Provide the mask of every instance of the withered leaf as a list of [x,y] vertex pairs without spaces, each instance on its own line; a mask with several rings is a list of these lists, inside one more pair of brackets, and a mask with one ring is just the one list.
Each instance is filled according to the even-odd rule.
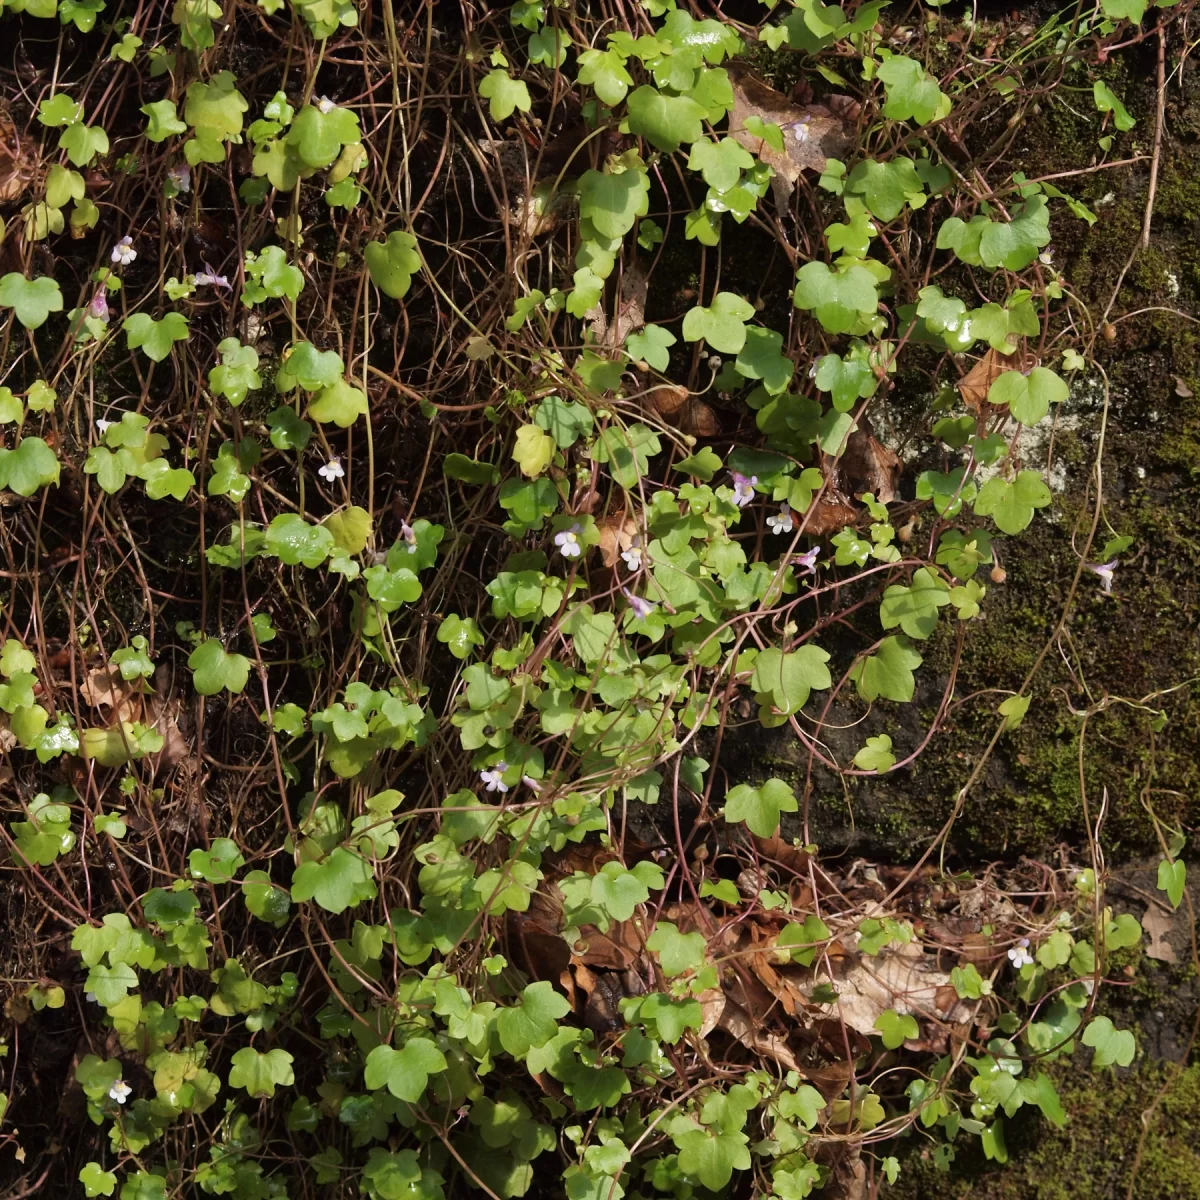
[[[735,100],[729,115],[729,128],[732,137],[776,171],[773,186],[777,205],[786,205],[794,185],[804,170],[823,172],[828,158],[842,158],[850,144],[850,104],[838,104],[839,111],[821,104],[798,105],[754,76],[743,66],[735,64],[727,68]],[[746,130],[746,118],[752,116],[779,125],[784,135],[784,151],[777,151]],[[849,98],[837,97],[844,102]]]
[[978,414],[986,402],[989,388],[1001,374],[1011,370],[1023,370],[1031,364],[1030,356],[1019,354],[1002,355],[994,349],[989,349],[959,381],[957,385],[964,403],[972,412]]
[[895,497],[902,466],[901,461],[895,453],[873,436],[870,424],[864,418],[850,435],[838,464],[839,482],[845,492],[857,496],[870,492],[880,503],[889,504]]

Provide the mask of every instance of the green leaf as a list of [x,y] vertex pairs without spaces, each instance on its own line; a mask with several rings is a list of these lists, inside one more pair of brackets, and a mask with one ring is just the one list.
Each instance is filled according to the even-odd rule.
[[451,452],[443,461],[443,472],[449,478],[476,485],[493,485],[499,481],[500,472],[494,465],[476,460],[456,452]]
[[244,688],[249,676],[250,660],[239,654],[226,652],[220,641],[213,637],[202,642],[189,656],[188,665],[193,673],[193,685],[198,694],[206,696],[214,695],[224,690],[239,694]]
[[[900,213],[906,204],[916,207],[925,201],[923,185],[912,159],[896,158],[883,162],[867,159],[858,163],[846,178],[845,189],[847,194],[860,197],[873,216],[885,221],[891,221]],[[865,254],[868,242],[862,239],[867,236],[867,229],[860,228],[858,248],[847,249],[847,253],[858,255]],[[838,226],[831,226],[827,233],[831,251],[842,248],[835,241],[831,231]],[[837,239],[839,243],[848,239],[843,235]]]
[[524,987],[518,1006],[501,1008],[497,1015],[497,1033],[504,1050],[515,1058],[522,1059],[526,1057],[530,1049],[546,1044],[558,1031],[558,1024],[570,1010],[569,1002],[555,990],[549,981],[539,981]]
[[700,969],[704,964],[706,940],[702,933],[694,932],[686,934],[680,933],[675,925],[667,921],[659,921],[647,942],[647,948],[659,955],[659,960],[665,974],[669,977]]
[[750,170],[755,164],[754,157],[734,139],[727,136],[717,143],[701,137],[692,144],[688,165],[689,169],[700,172],[706,184],[721,192],[727,191],[736,185],[743,170]]
[[48,127],[57,127],[68,126],[79,121],[82,116],[82,106],[63,93],[59,93],[51,97],[40,101],[38,108],[38,119],[41,124]]
[[526,113],[530,111],[532,103],[527,85],[523,81],[515,80],[503,69],[495,68],[479,83],[479,95],[489,101],[489,110],[492,121],[505,121],[517,109]]
[[815,261],[807,263],[799,269],[793,299],[795,307],[814,312],[823,327],[830,333],[850,333],[865,332],[865,318],[875,316],[879,300],[878,289],[880,281],[872,271],[858,261],[844,262],[834,270],[824,263]]
[[593,87],[600,100],[611,108],[623,101],[634,81],[625,67],[626,57],[611,47],[607,52],[592,48],[578,55],[578,81]]
[[189,856],[189,871],[193,878],[206,880],[211,883],[225,883],[233,879],[237,872],[246,862],[236,843],[228,838],[221,837],[214,840],[208,849],[197,848],[192,850]]
[[416,248],[417,242],[412,234],[402,231],[395,231],[388,235],[386,241],[369,243],[364,249],[363,256],[372,280],[381,291],[395,299],[402,299],[411,287],[412,276],[420,270],[421,260]]
[[359,143],[362,135],[357,114],[350,109],[332,105],[326,99],[303,107],[296,116],[287,135],[286,144],[294,148],[305,165],[311,168],[329,167],[336,160],[344,145]]
[[248,392],[262,387],[262,380],[258,371],[259,359],[257,352],[252,346],[242,345],[237,337],[230,336],[221,341],[217,348],[221,356],[221,364],[212,368],[208,376],[209,386],[214,395],[224,396],[234,408],[241,405]]
[[31,280],[16,272],[9,272],[0,279],[0,307],[13,308],[18,319],[26,329],[35,330],[45,323],[50,313],[63,311],[63,299],[58,283],[51,277],[41,277]]
[[88,166],[97,154],[107,154],[109,150],[109,139],[105,130],[98,126],[90,126],[79,122],[66,127],[60,135],[59,147],[67,153],[69,161],[78,167]]
[[873,1027],[880,1031],[883,1044],[887,1049],[897,1049],[907,1041],[917,1039],[921,1033],[916,1018],[910,1015],[902,1015],[893,1009],[882,1011],[875,1021]]
[[24,437],[14,450],[0,450],[0,488],[7,488],[20,496],[29,497],[41,487],[59,483],[60,464],[52,449],[44,440],[38,437]]
[[513,459],[527,478],[535,478],[544,472],[549,466],[556,450],[555,439],[536,424],[527,424],[521,426],[517,431],[512,454]]
[[1051,493],[1038,471],[1022,470],[1012,482],[999,476],[987,481],[980,490],[974,504],[975,514],[983,516],[991,516],[999,529],[1008,534],[1016,534],[1025,529],[1032,521],[1034,510],[1049,505],[1052,498]]
[[434,1042],[425,1037],[414,1037],[398,1050],[386,1045],[376,1046],[367,1057],[364,1072],[364,1083],[370,1089],[377,1090],[385,1086],[394,1097],[409,1103],[415,1103],[423,1097],[428,1087],[429,1077],[447,1070],[449,1064]]
[[812,689],[823,690],[831,687],[832,681],[827,665],[829,654],[816,645],[806,644],[794,651],[785,653],[777,648],[770,648],[760,652],[755,660],[751,684],[760,704],[769,704],[780,713],[789,714],[797,712],[806,704]]
[[145,313],[137,313],[124,320],[123,327],[127,336],[127,343],[130,349],[142,348],[145,354],[154,362],[161,362],[170,354],[174,342],[189,339],[188,321],[181,313],[169,312],[160,320],[155,320]]
[[694,306],[684,317],[682,329],[684,341],[693,342],[703,339],[715,350],[725,354],[739,354],[746,342],[747,331],[744,323],[754,315],[754,306],[733,292],[717,292],[710,307]]
[[124,999],[131,989],[136,989],[138,985],[138,978],[134,968],[123,962],[110,967],[99,965],[92,966],[85,981],[85,991],[95,996],[97,1002],[104,1008],[111,1008]]
[[744,329],[745,342],[737,356],[735,365],[737,372],[747,378],[759,380],[768,394],[777,395],[787,389],[794,372],[794,363],[782,351],[782,335],[775,331],[756,326],[749,326]]
[[734,1170],[750,1170],[751,1164],[747,1135],[741,1132],[719,1132],[706,1129],[694,1129],[673,1137],[679,1150],[678,1162],[680,1171],[697,1179],[707,1188],[715,1192],[721,1192],[730,1181]]
[[285,513],[275,517],[267,528],[265,543],[267,552],[276,556],[286,565],[303,565],[309,568],[316,568],[326,561],[335,546],[332,533],[323,526],[309,525],[299,514]]
[[912,648],[905,637],[892,636],[883,639],[875,654],[860,658],[851,669],[850,676],[856,685],[860,696],[870,704],[880,697],[902,703],[912,701],[915,687],[914,671],[923,661],[922,656]]
[[115,1189],[117,1181],[116,1175],[101,1168],[100,1164],[90,1160],[79,1172],[78,1179],[84,1186],[86,1197],[93,1197],[101,1195],[111,1196]]
[[703,134],[702,122],[708,110],[691,97],[670,95],[644,84],[630,94],[627,99],[628,125],[630,133],[646,137],[658,150],[669,153],[677,150],[681,144],[694,144]]
[[645,216],[648,210],[650,181],[647,171],[639,165],[617,172],[586,171],[580,178],[578,186],[580,215],[591,223],[598,234],[607,239],[621,239],[631,230],[639,217]]
[[781,812],[798,812],[798,804],[792,789],[783,781],[775,778],[767,780],[759,789],[743,783],[728,791],[724,808],[724,816],[727,823],[744,822],[753,833],[765,838],[774,836],[779,827]]
[[140,110],[149,119],[145,135],[148,140],[155,143],[161,143],[169,137],[185,133],[188,127],[177,115],[175,101],[165,99],[143,105]]
[[660,993],[655,993],[646,997],[637,1008],[637,1018],[653,1022],[652,1030],[656,1029],[660,1038],[674,1046],[688,1029],[698,1029],[703,1025],[704,1010],[696,999],[677,1000]]
[[939,608],[951,602],[948,590],[934,572],[926,568],[919,568],[914,572],[911,586],[893,585],[887,588],[880,606],[880,620],[884,629],[892,629],[898,625],[910,638],[927,639],[937,626]]
[[578,440],[591,434],[594,427],[594,420],[591,412],[585,405],[567,402],[555,394],[543,399],[534,411],[534,420],[539,427],[549,433],[559,449],[567,449]]
[[896,120],[914,120],[921,126],[948,116],[952,106],[949,97],[942,93],[937,83],[916,60],[900,55],[890,55],[877,69],[877,76],[885,85],[887,100],[883,110],[886,117]]
[[228,1082],[231,1088],[244,1088],[251,1097],[273,1098],[277,1086],[290,1086],[294,1083],[293,1056],[278,1047],[266,1053],[260,1053],[251,1047],[243,1047],[232,1056]]
[[1095,1050],[1091,1068],[1098,1069],[1114,1065],[1126,1067],[1132,1065],[1136,1052],[1136,1043],[1133,1033],[1127,1030],[1117,1030],[1107,1016],[1094,1017],[1083,1033],[1081,1042]]
[[341,428],[349,428],[361,416],[368,415],[368,403],[365,391],[351,385],[345,378],[340,378],[332,384],[322,389],[308,407],[308,416],[322,424],[334,424]]
[[892,739],[887,734],[867,738],[865,746],[857,752],[854,758],[855,765],[864,770],[873,770],[880,774],[886,773],[895,763],[896,759],[892,752]]
[[1028,375],[1016,370],[1001,373],[990,386],[987,397],[988,403],[998,407],[1007,406],[1012,416],[1023,425],[1034,426],[1047,415],[1051,404],[1065,400],[1069,394],[1067,384],[1053,370],[1038,367],[1032,369]]
[[285,406],[280,406],[271,412],[266,419],[270,434],[271,443],[275,448],[283,450],[303,450],[310,441],[313,430],[311,423],[298,417],[292,409]]
[[309,392],[315,392],[335,384],[343,377],[344,365],[340,356],[334,351],[318,351],[309,342],[300,342],[293,345],[286,355],[275,380],[276,390],[282,393],[300,387]]
[[1021,723],[1029,708],[1032,697],[1016,695],[1008,698],[1001,703],[998,708],[998,714],[1005,717],[1005,730],[1011,730],[1017,728]]
[[447,646],[454,657],[462,661],[472,654],[475,647],[485,645],[486,639],[473,618],[461,618],[457,613],[449,613],[442,621],[437,630],[437,640]]
[[304,862],[299,865],[292,877],[292,899],[298,903],[302,900],[315,900],[327,912],[338,914],[355,905],[374,898],[376,893],[375,881],[371,866],[365,859],[339,845],[327,858],[320,862]]
[[1121,132],[1127,131],[1135,125],[1135,120],[1130,114],[1118,96],[1101,80],[1095,80],[1093,87],[1093,95],[1096,108],[1101,114],[1111,112],[1114,116],[1114,125]]
[[648,324],[640,332],[628,334],[624,348],[633,360],[643,360],[652,368],[661,373],[666,372],[670,362],[669,348],[677,343],[677,339],[670,331],[655,324]]
[[1186,881],[1186,865],[1180,858],[1173,861],[1164,859],[1159,862],[1157,881],[1157,888],[1165,892],[1172,907],[1177,910],[1182,900]]

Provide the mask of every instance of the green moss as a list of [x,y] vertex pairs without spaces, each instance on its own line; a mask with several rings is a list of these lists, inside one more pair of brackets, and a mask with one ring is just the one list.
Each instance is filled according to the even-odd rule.
[[[932,1155],[918,1150],[905,1159],[901,1178],[889,1194],[897,1200],[1055,1200],[1113,1200],[1125,1196],[1132,1180],[1137,1200],[1165,1200],[1200,1195],[1200,1067],[1179,1068],[1159,1064],[1119,1076],[1094,1077],[1075,1069],[1058,1080],[1059,1093],[1070,1118],[1061,1131],[1036,1118],[1019,1118],[1008,1126],[1010,1162],[1004,1167],[988,1166],[966,1146],[955,1163],[953,1176],[940,1173],[932,1165]],[[1134,1163],[1143,1114],[1149,1111],[1148,1132],[1134,1177]],[[1156,1107],[1154,1102],[1164,1084],[1168,1085]]]

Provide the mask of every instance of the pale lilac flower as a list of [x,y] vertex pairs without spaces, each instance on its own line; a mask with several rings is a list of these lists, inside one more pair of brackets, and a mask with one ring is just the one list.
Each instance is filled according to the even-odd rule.
[[92,318],[107,322],[109,318],[109,311],[105,287],[101,286],[93,296],[87,307],[86,316]]
[[1039,262],[1047,266],[1052,265],[1053,259],[1053,245],[1048,245],[1038,256]]
[[632,593],[629,589],[623,587],[622,591],[637,619],[644,620],[656,611],[656,605],[649,601]]
[[541,783],[532,777],[524,774],[521,781],[525,786],[529,788],[535,793],[539,793],[543,790]]
[[767,517],[767,524],[775,535],[791,534],[794,527],[793,516],[789,505],[785,502],[781,504],[778,515]]
[[101,436],[104,436],[109,428],[118,422],[110,419],[98,418],[95,422],[97,428]]
[[1100,577],[1103,591],[1107,594],[1111,593],[1114,573],[1119,564],[1119,560],[1115,559],[1103,564],[1085,564],[1086,568]]
[[747,477],[736,471],[730,471],[731,476],[734,482],[734,489],[732,499],[734,504],[741,508],[746,506],[754,499],[754,487],[759,483],[756,476]]
[[316,102],[316,106],[323,115],[327,115],[336,107],[335,103],[323,94]]
[[318,474],[331,483],[344,477],[345,472],[340,462],[340,458],[336,456],[327,463],[318,469]]
[[810,136],[809,122],[812,118],[806,113],[803,117],[796,121],[787,124],[783,126],[794,137],[797,142],[803,143],[808,141]]
[[803,573],[810,573],[814,571],[817,558],[819,557],[821,550],[820,544],[803,553],[795,556],[791,560],[794,566],[799,566],[803,568]]
[[179,193],[189,193],[191,189],[191,170],[189,164],[181,163],[169,169],[167,173],[169,179]]
[[811,379],[815,379],[818,373],[819,367],[819,360],[814,360],[811,365],[807,376]]
[[564,557],[571,558],[580,557],[582,553],[582,546],[578,537],[581,527],[577,522],[566,530],[562,531],[555,535],[553,541]]
[[227,277],[219,274],[205,261],[203,272],[196,273],[193,278],[196,286],[204,286],[208,285],[228,290],[232,289]]
[[137,258],[137,252],[133,248],[132,243],[133,239],[130,235],[126,235],[114,246],[111,255],[111,261],[116,264],[129,265]]
[[108,1094],[110,1098],[123,1105],[128,1098],[132,1093],[133,1089],[120,1078],[113,1083]]
[[85,992],[85,1001],[93,1003],[98,1003],[98,1000],[94,992]]
[[480,771],[480,778],[489,793],[497,792],[506,793],[509,789],[508,785],[504,782],[503,777],[504,772],[507,768],[507,762],[500,761],[492,769]]
[[631,541],[630,547],[620,554],[628,570],[636,571],[642,568],[642,541],[640,535],[635,535]]
[[407,552],[411,554],[416,552],[417,548],[417,538],[414,530],[407,522],[402,520],[401,523],[401,536],[406,545]]
[[1028,950],[1030,943],[1028,938],[1022,938],[1015,947],[1008,949],[1007,955],[1015,970],[1019,970],[1027,965],[1033,965],[1034,961]]

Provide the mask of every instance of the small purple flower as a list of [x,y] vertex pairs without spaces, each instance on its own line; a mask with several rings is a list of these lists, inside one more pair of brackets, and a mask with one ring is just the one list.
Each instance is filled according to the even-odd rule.
[[640,535],[635,535],[631,541],[630,547],[620,554],[628,570],[636,571],[642,568],[642,541]]
[[108,1094],[110,1098],[123,1105],[131,1094],[133,1089],[121,1079],[117,1079],[112,1085]]
[[809,550],[802,554],[797,555],[791,560],[794,566],[799,566],[803,568],[802,573],[810,573],[815,571],[815,567],[816,561],[822,551],[820,545],[816,545]]
[[204,271],[194,274],[194,281],[197,286],[212,286],[228,290],[232,289],[227,277],[217,274],[213,268],[205,261]]
[[339,458],[336,456],[327,463],[318,469],[318,474],[330,483],[335,481],[344,477],[345,473]]
[[1010,948],[1006,953],[1015,970],[1019,970],[1027,965],[1033,965],[1034,961],[1028,950],[1030,943],[1028,938],[1022,938],[1015,947]]
[[528,775],[524,775],[521,780],[522,784],[526,786],[536,794],[539,794],[542,790],[542,785],[539,781]]
[[775,535],[791,534],[794,527],[793,516],[789,505],[785,502],[781,504],[778,514],[767,518],[767,524]]
[[578,536],[581,526],[577,523],[555,535],[553,541],[564,557],[571,558],[580,557],[583,549]]
[[407,552],[411,554],[416,552],[417,548],[417,538],[414,530],[407,522],[402,520],[401,523],[401,536],[406,545]]
[[102,437],[105,435],[108,429],[119,422],[109,419],[97,418],[95,422],[97,429]]
[[632,593],[628,588],[623,587],[622,591],[637,619],[644,620],[656,611],[656,605],[649,601]]
[[1107,594],[1111,593],[1114,573],[1119,564],[1119,560],[1115,559],[1103,564],[1085,564],[1086,568],[1100,577],[1103,591]]
[[119,240],[113,248],[111,255],[111,260],[114,264],[129,265],[137,259],[137,252],[132,245],[133,239],[129,234]]
[[323,95],[315,101],[316,106],[322,115],[328,115],[336,107],[335,103],[326,96]]
[[106,288],[102,285],[93,296],[87,307],[86,316],[100,321],[107,322],[109,318],[109,310],[107,302]]
[[730,471],[731,476],[734,482],[734,487],[732,499],[734,504],[741,508],[745,507],[754,499],[754,487],[758,484],[757,476],[748,477],[736,471]]
[[170,168],[166,174],[178,193],[189,193],[191,189],[191,170],[189,164],[183,163]]
[[489,770],[480,771],[480,778],[489,793],[499,792],[506,793],[510,787],[504,782],[503,775],[509,764],[502,760]]

